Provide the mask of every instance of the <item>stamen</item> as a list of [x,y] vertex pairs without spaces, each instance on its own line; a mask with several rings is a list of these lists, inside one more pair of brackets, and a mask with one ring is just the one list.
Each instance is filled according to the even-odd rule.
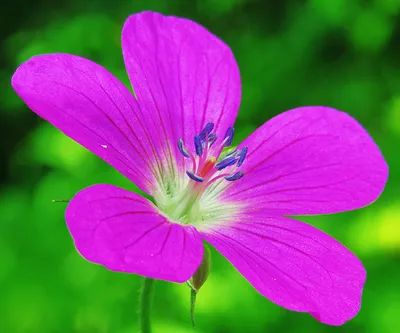
[[197,172],[197,165],[195,157],[193,154],[190,154],[190,156],[192,163],[192,168],[195,173]]
[[242,147],[244,148],[240,151],[239,158],[237,165],[237,167],[240,167],[243,163],[245,159],[248,149],[248,147]]
[[233,127],[229,127],[226,132],[224,140],[224,146],[230,146],[232,142],[234,134],[234,129]]
[[227,156],[229,157],[225,158],[215,165],[215,166],[217,170],[221,170],[227,167],[235,164],[236,162],[236,158],[233,156]]
[[[240,150],[233,147],[229,148],[230,154],[222,153],[224,149],[232,144],[234,133],[234,127],[228,127],[223,140],[219,140],[215,147],[210,148],[217,140],[217,135],[211,132],[214,128],[214,123],[208,122],[204,127],[200,133],[194,136],[194,143],[195,153],[187,150],[182,139],[178,139],[178,147],[181,154],[186,158],[190,158],[192,163],[191,171],[186,171],[187,176],[192,180],[199,183],[205,183],[200,186],[196,186],[192,188],[193,183],[188,182],[188,189],[199,191],[201,194],[209,185],[214,183],[219,180],[235,181],[243,177],[244,173],[241,171],[235,171],[236,167],[240,167],[243,163],[246,157],[248,151],[248,147],[244,147]],[[220,171],[227,168],[224,173]]]
[[189,158],[190,158],[190,155],[184,146],[183,140],[181,139],[179,139],[178,142],[178,147],[180,152],[184,157]]
[[206,185],[207,187],[216,181],[224,177],[229,176],[229,174],[225,173],[214,177],[215,178],[212,178],[208,181]]
[[203,149],[200,137],[199,135],[195,135],[194,138],[194,142],[196,153],[199,156],[201,156]]
[[233,175],[224,177],[227,181],[235,181],[243,177],[244,173],[241,171],[239,171],[234,174]]
[[195,181],[198,182],[203,182],[204,180],[205,179],[195,174],[191,171],[186,171],[186,173],[189,177],[190,178]]
[[207,159],[209,146],[208,145],[208,134],[206,134],[205,139],[206,140],[202,141],[203,148],[203,152],[201,157],[200,160],[200,165],[202,165],[206,159]]
[[210,122],[206,124],[204,128],[200,133],[199,136],[202,142],[205,139],[206,135],[210,134],[214,127],[214,123],[212,122]]
[[224,159],[228,157],[232,157],[236,158],[240,155],[240,151],[235,149],[235,150],[231,152],[224,156]]
[[208,136],[209,143],[209,147],[211,147],[213,145],[217,138],[216,134],[213,133]]

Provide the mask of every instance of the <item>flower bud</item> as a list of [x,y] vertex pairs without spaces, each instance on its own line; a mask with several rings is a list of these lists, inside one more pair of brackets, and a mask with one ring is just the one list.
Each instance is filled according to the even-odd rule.
[[211,255],[210,251],[208,247],[204,247],[204,252],[202,261],[196,272],[188,282],[189,286],[195,291],[198,292],[199,290],[203,285],[206,281],[209,275],[211,266]]

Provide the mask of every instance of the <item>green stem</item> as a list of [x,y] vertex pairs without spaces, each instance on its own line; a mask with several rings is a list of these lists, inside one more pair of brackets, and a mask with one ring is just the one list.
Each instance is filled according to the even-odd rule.
[[152,297],[152,288],[154,284],[154,280],[149,278],[144,278],[141,291],[140,300],[140,306],[139,310],[140,320],[140,333],[151,333],[150,312],[151,303]]
[[195,327],[195,320],[194,316],[195,310],[195,306],[197,291],[192,288],[191,290],[190,307],[190,314],[192,325],[192,327]]

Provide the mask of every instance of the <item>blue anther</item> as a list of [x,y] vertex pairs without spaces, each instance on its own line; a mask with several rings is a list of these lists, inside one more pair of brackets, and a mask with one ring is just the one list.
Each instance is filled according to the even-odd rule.
[[233,156],[228,156],[230,157],[225,158],[216,164],[215,167],[217,170],[221,170],[227,167],[235,164],[236,162],[236,158]]
[[233,175],[224,177],[227,181],[235,181],[243,177],[244,173],[241,171],[239,171],[234,174]]
[[242,147],[244,148],[240,151],[239,158],[237,165],[237,167],[240,167],[243,163],[245,159],[248,149],[248,147]]
[[178,146],[179,150],[183,156],[189,158],[190,156],[190,155],[187,151],[184,146],[183,140],[181,139],[179,139],[178,142]]
[[201,156],[203,149],[200,137],[199,135],[195,135],[194,138],[194,142],[196,153],[199,156]]
[[232,142],[234,134],[234,129],[233,127],[229,127],[226,132],[224,140],[225,139],[227,139],[224,145],[225,146],[230,146]]
[[224,159],[228,157],[231,157],[232,156],[236,158],[240,154],[240,150],[239,152],[236,148],[235,150],[231,152],[224,156]]
[[203,182],[204,180],[205,179],[195,174],[191,171],[186,171],[186,173],[189,177],[190,178],[195,181],[198,182]]
[[216,134],[213,133],[208,136],[209,146],[211,147],[213,145],[217,138]]
[[213,129],[214,127],[214,123],[210,122],[206,124],[204,128],[200,133],[199,135],[201,140],[205,140],[206,136],[206,134],[209,135]]

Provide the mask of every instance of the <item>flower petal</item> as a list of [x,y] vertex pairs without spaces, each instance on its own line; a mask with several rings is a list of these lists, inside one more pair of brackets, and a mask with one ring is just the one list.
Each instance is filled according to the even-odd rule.
[[69,203],[66,213],[66,221],[76,247],[83,257],[92,262],[102,265],[111,270],[137,274],[152,278],[181,283],[189,280],[201,263],[203,252],[201,237],[193,226],[184,226],[168,221],[151,202],[134,193],[109,185],[94,185],[79,192]]
[[203,27],[189,20],[150,12],[143,12],[129,17],[125,23],[122,34],[122,43],[124,59],[133,88],[140,104],[148,109],[146,120],[150,132],[161,141],[171,141],[171,148],[177,153],[177,140],[182,138],[186,144],[192,145],[194,135],[200,132],[208,122],[215,122],[215,133],[222,138],[228,126],[232,126],[237,114],[241,97],[241,85],[238,66],[229,47]]
[[308,312],[318,320],[324,323],[332,325],[340,325],[352,318],[359,312],[362,290],[366,277],[366,273],[361,262],[346,248],[333,238],[313,227],[299,221],[282,217],[269,217],[259,212],[254,212],[241,218],[242,222],[228,224],[213,227],[202,234],[204,239],[210,243],[230,261],[237,269],[261,294],[277,304],[293,311]]
[[86,59],[76,56],[65,54],[51,54],[33,57],[18,68],[12,79],[12,85],[17,93],[33,111],[73,139],[103,159],[139,186],[144,191],[151,192],[151,188],[154,182],[155,167],[154,156],[148,148],[150,137],[143,123],[138,117],[139,108],[136,100],[124,85],[104,68]]
[[226,200],[252,204],[262,204],[264,209],[270,212],[288,215],[325,214],[347,211],[365,206],[377,199],[384,188],[388,175],[388,167],[379,149],[373,140],[358,122],[345,113],[326,107],[302,107],[281,114],[267,122],[246,139],[240,146],[248,146],[248,153],[242,168],[245,175],[241,180],[234,183],[225,193]]

